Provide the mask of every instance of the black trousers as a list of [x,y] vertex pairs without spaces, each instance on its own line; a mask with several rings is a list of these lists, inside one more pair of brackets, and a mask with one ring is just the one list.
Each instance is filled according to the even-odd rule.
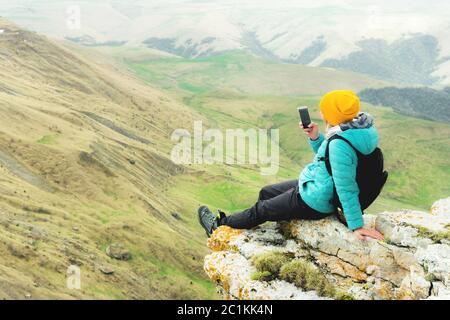
[[267,186],[261,189],[258,201],[254,206],[241,212],[225,217],[220,220],[219,225],[225,225],[237,229],[250,229],[268,221],[284,221],[296,219],[311,220],[318,220],[327,217],[328,215],[316,211],[308,206],[301,198],[299,193],[298,180],[293,180]]

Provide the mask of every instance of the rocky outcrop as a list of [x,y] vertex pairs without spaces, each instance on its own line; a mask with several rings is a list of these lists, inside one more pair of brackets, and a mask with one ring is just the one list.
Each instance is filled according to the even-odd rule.
[[296,221],[277,224],[267,224],[252,230],[235,230],[228,227],[219,227],[208,241],[208,246],[213,252],[205,258],[204,268],[208,276],[216,283],[226,299],[325,299],[314,291],[306,291],[291,283],[276,278],[269,281],[255,280],[256,269],[253,262],[255,258],[269,252],[282,252],[292,259],[304,261],[320,271],[337,290],[347,293],[347,298],[370,300],[377,299],[450,299],[450,198],[436,202],[429,213],[416,211],[387,212],[365,216],[366,226],[376,228],[385,235],[385,241],[378,241],[371,239],[360,241],[343,225],[334,217],[318,221]]

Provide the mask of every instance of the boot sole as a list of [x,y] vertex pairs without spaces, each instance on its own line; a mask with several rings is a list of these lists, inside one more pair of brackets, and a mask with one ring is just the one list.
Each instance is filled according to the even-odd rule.
[[201,218],[201,211],[203,211],[199,209],[203,208],[207,208],[204,206],[203,206],[199,208],[198,213],[198,220],[200,224],[205,231],[205,233],[209,239],[211,236],[211,235],[207,230],[207,229],[204,224]]

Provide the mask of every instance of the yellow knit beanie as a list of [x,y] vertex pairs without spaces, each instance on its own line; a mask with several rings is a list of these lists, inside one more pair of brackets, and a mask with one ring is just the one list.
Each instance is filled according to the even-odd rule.
[[328,93],[323,97],[320,103],[320,109],[325,119],[330,125],[335,126],[342,123],[350,121],[356,117],[360,111],[360,101],[358,97],[354,92],[347,90],[336,90]]

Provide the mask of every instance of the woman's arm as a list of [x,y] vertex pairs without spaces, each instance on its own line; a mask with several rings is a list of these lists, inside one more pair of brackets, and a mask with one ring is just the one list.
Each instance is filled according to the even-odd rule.
[[333,178],[337,193],[349,228],[353,230],[363,227],[364,223],[362,212],[359,201],[359,188],[356,181],[357,155],[346,142],[341,140],[334,140],[330,143],[329,150],[330,163],[332,171]]
[[349,229],[351,229],[359,239],[364,239],[365,236],[380,240],[384,240],[382,234],[375,230],[364,229],[364,222],[361,208],[359,200],[359,188],[356,179],[356,171],[358,160],[356,154],[346,142],[341,140],[333,140],[330,144],[329,150],[330,156],[330,163],[333,175],[333,178],[336,189]]

